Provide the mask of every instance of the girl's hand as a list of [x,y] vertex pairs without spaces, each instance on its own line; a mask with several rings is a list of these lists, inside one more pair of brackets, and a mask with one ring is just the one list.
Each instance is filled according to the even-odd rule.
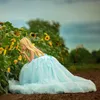
[[19,49],[18,50],[20,54],[25,54],[25,52]]
[[27,53],[20,51],[20,53],[25,55]]

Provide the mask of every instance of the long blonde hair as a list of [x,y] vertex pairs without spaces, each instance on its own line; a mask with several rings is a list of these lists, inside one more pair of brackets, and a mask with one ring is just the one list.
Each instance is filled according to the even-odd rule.
[[37,55],[35,56],[40,56],[41,54],[44,55],[44,53],[34,46],[30,40],[28,38],[24,37],[20,40],[20,44],[25,45],[27,49],[32,51]]

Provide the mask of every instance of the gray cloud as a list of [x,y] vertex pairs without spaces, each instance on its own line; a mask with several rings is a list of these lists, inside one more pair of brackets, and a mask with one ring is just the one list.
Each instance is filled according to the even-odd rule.
[[100,0],[56,0],[58,2],[67,3],[71,3],[84,2],[95,2],[100,1]]
[[[69,4],[82,2],[96,2],[100,1],[100,0],[41,0],[44,1],[49,2],[47,1],[59,4],[64,4],[68,3]],[[42,1],[40,0],[23,0],[26,1]]]
[[5,4],[9,2],[11,0],[0,0],[0,4]]
[[100,22],[91,22],[89,23],[75,23],[67,25],[63,25],[61,28],[61,33],[64,34],[70,34],[74,33],[75,35],[75,33],[78,34],[76,33],[80,34],[78,33],[86,35],[89,34],[96,34],[100,35]]
[[90,23],[75,23],[67,25],[63,25],[60,30],[61,35],[64,39],[66,41],[66,45],[69,44],[92,44],[90,45],[95,46],[95,44],[99,44],[100,42],[100,22],[92,22]]
[[[100,2],[100,0],[44,0],[40,1],[42,0],[14,0],[14,2],[21,2],[22,1],[24,4],[24,1],[26,1],[31,2],[29,1],[36,2],[37,1],[50,3],[50,2],[54,4],[70,4],[84,2]],[[10,2],[11,1],[13,0],[0,0],[0,4],[5,4]]]

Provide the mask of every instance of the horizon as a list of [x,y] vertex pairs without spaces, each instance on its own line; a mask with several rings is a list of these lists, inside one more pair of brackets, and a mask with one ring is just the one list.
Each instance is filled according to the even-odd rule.
[[92,0],[88,0],[83,2],[82,0],[61,0],[63,1],[57,0],[42,0],[44,1],[36,0],[14,0],[0,0],[0,11],[1,15],[0,17],[0,21],[7,21],[11,22],[14,26],[19,28],[24,26],[28,28],[28,24],[27,26],[26,22],[32,19],[37,19],[37,18],[50,21],[55,20],[53,21],[59,22],[61,26],[60,30],[60,34],[63,38],[67,47],[69,48],[69,51],[79,45],[83,44],[84,47],[90,51],[97,50],[99,50],[100,48],[100,5],[100,0],[95,0],[97,1]]

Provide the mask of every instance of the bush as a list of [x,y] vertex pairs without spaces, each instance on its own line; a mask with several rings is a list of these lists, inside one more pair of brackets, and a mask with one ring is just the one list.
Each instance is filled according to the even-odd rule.
[[79,63],[77,64],[86,63],[93,63],[94,62],[94,58],[93,60],[91,53],[85,48],[77,48],[79,49],[74,49],[70,52],[69,56],[70,62],[75,63],[73,64]]

